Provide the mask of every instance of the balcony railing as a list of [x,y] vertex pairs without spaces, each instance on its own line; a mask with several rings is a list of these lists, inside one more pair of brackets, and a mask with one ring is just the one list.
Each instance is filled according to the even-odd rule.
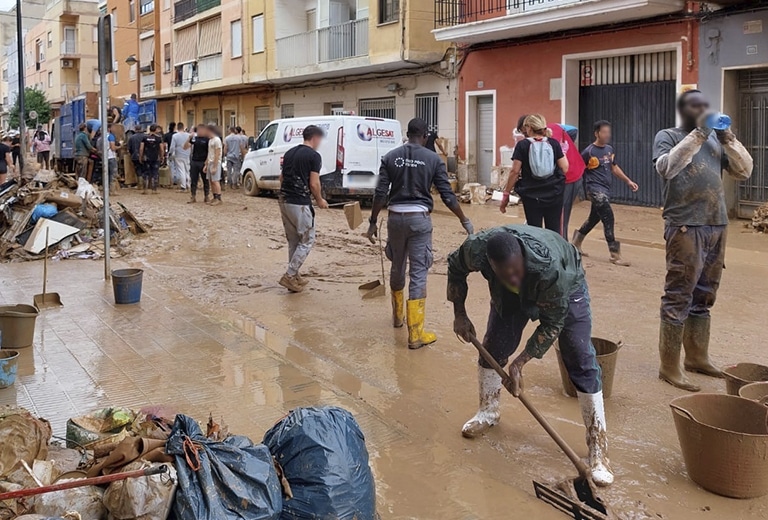
[[67,100],[75,97],[81,94],[81,88],[80,84],[61,84],[61,97]]
[[515,14],[519,14],[570,5],[589,0],[435,0],[435,27],[446,27]]
[[143,93],[155,91],[155,74],[153,73],[151,74],[142,74],[140,80],[141,86],[141,90]]
[[66,40],[61,42],[60,54],[66,56],[77,55],[77,42],[74,40]]
[[322,28],[313,31],[301,33],[276,40],[277,66],[278,70],[284,70],[368,55],[369,51],[368,36],[369,20],[367,18]]
[[181,0],[174,3],[174,23],[178,23],[193,17],[208,10],[212,9],[221,5],[221,0]]
[[215,55],[199,59],[197,63],[197,82],[202,82],[222,79],[223,75],[222,64],[222,55]]

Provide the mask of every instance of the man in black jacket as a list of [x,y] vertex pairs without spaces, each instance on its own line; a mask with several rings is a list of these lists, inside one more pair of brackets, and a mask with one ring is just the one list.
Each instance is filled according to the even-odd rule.
[[209,136],[208,131],[205,125],[199,125],[192,130],[188,141],[184,145],[185,151],[191,148],[190,169],[190,185],[191,197],[188,203],[197,203],[196,196],[199,179],[202,178],[204,194],[204,203],[210,202],[210,183],[207,175],[203,172],[208,154],[208,146]]
[[385,155],[382,160],[367,237],[373,242],[377,232],[377,216],[388,202],[388,207],[386,256],[391,261],[390,288],[392,293],[393,325],[398,328],[404,324],[404,291],[407,266],[410,262],[409,299],[407,303],[407,322],[409,334],[409,348],[417,349],[435,342],[436,334],[424,330],[427,273],[432,264],[432,223],[430,215],[434,206],[431,190],[432,184],[437,188],[445,205],[458,217],[467,233],[471,235],[474,231],[471,221],[465,216],[451,187],[445,165],[438,155],[424,147],[428,132],[427,124],[423,119],[417,118],[409,121],[407,134],[408,142]]

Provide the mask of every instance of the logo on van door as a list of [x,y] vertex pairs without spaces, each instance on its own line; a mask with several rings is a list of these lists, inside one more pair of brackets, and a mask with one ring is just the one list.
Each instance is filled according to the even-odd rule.
[[284,132],[283,137],[284,142],[291,142],[295,134],[294,133],[294,127],[291,125],[286,125]]
[[379,139],[389,139],[394,138],[395,134],[394,130],[389,129],[377,128],[375,129],[364,123],[357,124],[357,133],[359,138],[363,141],[369,142],[375,137]]

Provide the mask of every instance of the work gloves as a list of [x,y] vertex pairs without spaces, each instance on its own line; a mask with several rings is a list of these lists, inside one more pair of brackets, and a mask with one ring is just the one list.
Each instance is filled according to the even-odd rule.
[[377,220],[375,219],[369,219],[369,225],[368,229],[364,235],[372,244],[376,244],[375,243],[374,237],[378,237]]

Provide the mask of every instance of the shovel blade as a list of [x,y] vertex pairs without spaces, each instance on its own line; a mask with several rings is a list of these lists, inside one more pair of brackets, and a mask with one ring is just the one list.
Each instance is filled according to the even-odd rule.
[[63,306],[60,295],[57,293],[47,293],[41,294],[34,295],[33,300],[35,306],[39,309],[57,307]]
[[382,286],[382,282],[378,280],[366,283],[359,286],[358,289],[362,291],[370,291]]
[[593,484],[590,480],[582,477],[564,480],[553,486],[534,481],[534,486],[536,497],[551,505],[571,518],[578,520],[616,520],[617,518],[614,513],[597,494]]
[[384,285],[380,284],[375,288],[364,293],[362,297],[365,300],[385,296],[386,294],[386,289]]

